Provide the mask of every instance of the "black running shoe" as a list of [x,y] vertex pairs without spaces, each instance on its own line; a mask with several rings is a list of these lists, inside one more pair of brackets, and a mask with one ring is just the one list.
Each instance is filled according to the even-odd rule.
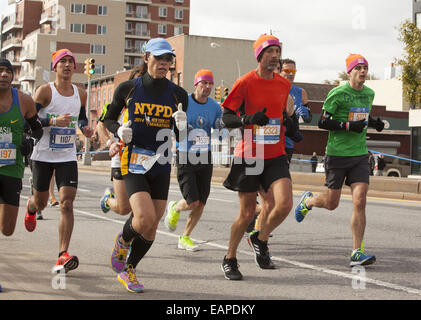
[[239,268],[239,266],[236,258],[232,258],[228,259],[224,256],[223,262],[221,266],[221,268],[224,273],[226,279],[231,280],[242,280],[243,277],[241,273],[238,268]]
[[255,254],[255,261],[258,266],[262,269],[274,269],[276,268],[271,259],[268,248],[267,243],[267,241],[259,241],[258,236],[259,232],[255,232],[248,237],[248,242],[250,246],[253,250]]

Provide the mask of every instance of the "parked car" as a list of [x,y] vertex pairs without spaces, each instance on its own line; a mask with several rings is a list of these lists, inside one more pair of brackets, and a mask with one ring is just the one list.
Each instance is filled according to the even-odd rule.
[[[410,174],[411,170],[410,165],[410,161],[402,159],[391,157],[385,156],[385,161],[386,165],[383,171],[383,175],[385,176],[398,177],[406,177]],[[398,155],[402,157],[408,157],[405,155]]]

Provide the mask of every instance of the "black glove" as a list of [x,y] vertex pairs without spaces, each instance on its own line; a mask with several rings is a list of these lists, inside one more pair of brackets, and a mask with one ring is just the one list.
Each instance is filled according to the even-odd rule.
[[299,126],[297,117],[295,114],[295,113],[290,117],[289,118],[285,110],[283,112],[283,123],[282,123],[285,128],[285,135],[291,138],[295,136],[297,131],[298,131],[298,126]]
[[366,120],[364,119],[357,121],[349,121],[346,125],[348,126],[346,127],[348,131],[353,131],[358,133],[362,133],[366,125]]
[[262,109],[264,110],[255,113],[251,115],[247,115],[243,117],[243,123],[244,125],[255,124],[261,126],[262,126],[266,125],[269,121],[269,119],[265,113],[266,112],[266,108]]
[[31,154],[33,149],[33,141],[31,138],[23,136],[25,137],[22,138],[22,142],[20,147],[20,151],[23,157],[27,156]]
[[375,121],[370,115],[369,117],[368,126],[376,129],[376,131],[381,132],[384,128],[385,125],[383,121],[379,118],[378,117]]

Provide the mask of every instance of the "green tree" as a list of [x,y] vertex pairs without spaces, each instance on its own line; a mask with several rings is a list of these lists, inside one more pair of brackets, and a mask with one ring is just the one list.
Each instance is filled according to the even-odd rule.
[[401,77],[403,88],[403,93],[412,108],[419,107],[421,106],[421,30],[413,23],[407,20],[401,24],[399,28],[399,35],[398,39],[404,44],[404,56],[400,59],[395,59],[396,64],[402,68],[402,73]]

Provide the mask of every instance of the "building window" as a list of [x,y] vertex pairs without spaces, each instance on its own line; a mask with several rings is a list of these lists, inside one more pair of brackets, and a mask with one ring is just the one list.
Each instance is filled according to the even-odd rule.
[[85,14],[86,12],[86,6],[87,5],[83,4],[72,3],[71,6],[71,13],[80,14]]
[[416,18],[415,16],[416,20],[416,24],[419,29],[421,29],[421,11],[420,13],[416,13]]
[[91,44],[90,47],[90,54],[105,54],[106,52],[106,47],[105,45]]
[[136,17],[141,18],[148,18],[148,8],[145,6],[137,6],[136,9]]
[[165,7],[159,7],[159,11],[158,13],[159,17],[163,17],[163,18],[167,17],[167,8]]
[[107,6],[105,6],[99,5],[98,8],[98,15],[105,16],[107,15]]
[[131,49],[132,45],[132,41],[130,39],[126,39],[125,42],[125,49]]
[[178,35],[183,33],[183,27],[181,26],[174,26],[174,35]]
[[50,41],[50,52],[53,52],[57,50],[56,41]]
[[175,9],[175,14],[174,18],[177,20],[183,20],[183,10],[181,9]]
[[[100,64],[96,64],[95,67],[95,74],[105,74],[105,65]],[[98,99],[100,99],[100,90],[98,93]]]
[[158,24],[158,34],[164,35],[167,34],[167,26],[162,24]]
[[175,0],[176,3],[184,3],[184,0]]
[[100,35],[105,35],[106,33],[106,25],[97,25],[97,34]]
[[70,32],[75,33],[85,33],[85,24],[82,24],[76,23],[74,24],[70,24]]

